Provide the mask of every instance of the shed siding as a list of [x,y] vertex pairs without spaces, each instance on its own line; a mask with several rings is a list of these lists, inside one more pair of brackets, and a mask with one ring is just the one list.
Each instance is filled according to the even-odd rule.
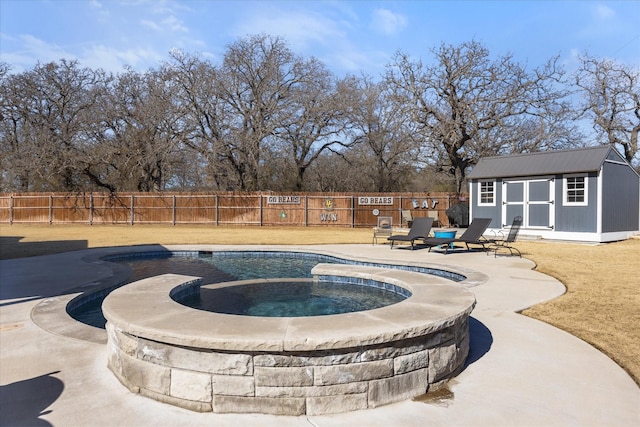
[[563,175],[556,175],[556,207],[555,231],[572,232],[597,232],[597,176],[594,172],[587,176],[588,186],[588,202],[587,206],[568,206],[564,205],[564,179]]
[[489,228],[501,228],[501,220],[502,194],[502,180],[495,180],[496,201],[495,206],[478,206],[479,202],[479,182],[475,179],[471,184],[472,214],[473,218],[492,218],[492,222],[490,223]]
[[603,179],[602,214],[602,232],[632,231],[638,230],[638,224],[640,200],[640,180],[636,174],[625,164],[605,162],[603,166],[602,179]]
[[610,150],[606,158],[608,160],[616,161],[619,162],[623,162],[625,161],[623,157],[615,150]]

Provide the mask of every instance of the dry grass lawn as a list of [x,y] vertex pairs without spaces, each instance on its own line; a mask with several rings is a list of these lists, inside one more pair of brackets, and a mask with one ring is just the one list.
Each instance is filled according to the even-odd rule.
[[[590,343],[601,350],[629,372],[636,382],[640,385],[640,331],[639,325],[640,297],[640,238],[602,245],[592,245],[551,242],[518,242],[516,246],[530,259],[537,263],[537,270],[558,279],[567,286],[567,293],[558,299],[527,309],[524,314],[556,326]],[[249,242],[253,244],[312,244],[371,243],[371,229],[322,228],[318,227],[230,227],[139,225],[134,226],[42,225],[1,225],[0,230],[0,259],[33,256],[96,247],[143,244],[243,244]]]

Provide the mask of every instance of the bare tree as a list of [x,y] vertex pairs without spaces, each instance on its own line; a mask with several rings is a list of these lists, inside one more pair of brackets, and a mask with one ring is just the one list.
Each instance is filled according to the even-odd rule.
[[325,151],[341,152],[352,145],[346,135],[349,125],[349,112],[353,108],[355,97],[355,80],[350,78],[336,80],[323,64],[313,58],[307,61],[297,59],[295,67],[297,83],[289,88],[288,99],[284,100],[276,131],[272,152],[286,170],[291,171],[288,175],[291,183],[290,190],[302,191],[305,183],[305,174],[309,167]]
[[582,102],[580,108],[580,117],[587,117],[592,122],[598,141],[604,144],[620,145],[623,149],[626,160],[638,167],[640,163],[638,156],[638,134],[640,130],[640,70],[608,59],[598,59],[585,54],[580,57],[581,66],[575,76],[576,85],[582,95]]
[[57,63],[37,64],[33,70],[15,75],[6,75],[2,80],[2,126],[0,141],[4,157],[3,166],[12,171],[13,181],[20,189],[34,191],[74,191],[85,188],[87,182],[78,163],[79,156],[82,150],[85,126],[90,119],[89,111],[96,102],[91,89],[98,79],[102,78],[102,72],[80,67],[76,61],[61,60]]
[[291,87],[298,83],[300,77],[296,67],[297,59],[281,39],[261,35],[242,39],[230,45],[225,53],[223,62],[215,77],[216,93],[222,104],[223,116],[227,127],[221,154],[236,176],[239,190],[256,190],[262,187],[259,174],[266,141],[274,136],[283,103],[289,98]]
[[175,108],[173,96],[174,92],[171,80],[165,75],[156,71],[149,71],[143,74],[130,70],[118,76],[114,84],[101,100],[98,109],[94,110],[100,121],[93,129],[91,144],[98,155],[89,155],[84,157],[84,170],[97,185],[113,190],[126,191],[162,191],[172,179],[172,166],[179,158],[183,130],[179,115]]
[[[569,109],[562,101],[567,93],[557,87],[563,74],[556,64],[557,58],[552,59],[544,66],[529,73],[508,54],[492,61],[488,49],[474,41],[457,46],[443,44],[432,52],[435,58],[435,66],[426,66],[420,61],[412,62],[406,54],[398,53],[394,61],[389,67],[386,80],[399,102],[404,102],[411,108],[412,118],[420,125],[426,145],[422,150],[426,154],[425,163],[451,173],[455,180],[457,192],[461,191],[466,172],[482,156],[509,152],[517,147],[531,151],[554,145],[561,135],[550,130],[560,131],[564,127],[554,124],[564,120]],[[569,132],[563,137],[571,139]]]
[[[10,75],[3,72],[0,82],[0,169],[0,190],[5,191],[13,190],[22,191],[31,191],[39,189],[38,185],[34,183],[35,169],[38,163],[34,156],[28,154],[33,152],[34,139],[28,125],[28,103],[25,98],[27,82],[23,75]],[[33,160],[29,161],[30,156]]]
[[357,91],[359,97],[354,104],[351,118],[355,140],[360,146],[347,156],[360,173],[366,175],[371,183],[367,191],[401,191],[413,178],[420,149],[420,142],[416,124],[407,113],[405,104],[399,101],[388,91],[386,82],[375,83],[368,77],[364,76],[359,80]]
[[346,153],[337,153],[333,151],[326,151],[319,155],[317,159],[310,165],[305,182],[305,190],[309,191],[332,192],[361,191],[373,191],[370,176],[363,173],[359,165],[367,162],[358,158],[365,149],[364,146],[356,145],[348,150]]
[[230,164],[226,161],[225,154],[229,152],[224,144],[232,144],[232,136],[229,129],[229,118],[225,115],[228,109],[218,94],[218,72],[213,65],[195,55],[191,55],[178,51],[172,51],[171,56],[172,60],[164,66],[166,72],[171,74],[176,84],[176,96],[182,116],[182,122],[184,126],[184,143],[195,154],[191,158],[190,169],[192,173],[193,186],[197,188],[232,190],[237,183],[234,179],[235,173]]

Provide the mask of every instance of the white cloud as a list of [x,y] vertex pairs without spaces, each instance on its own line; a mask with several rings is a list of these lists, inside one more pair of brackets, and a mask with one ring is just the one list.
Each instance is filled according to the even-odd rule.
[[332,67],[342,69],[349,73],[357,75],[363,72],[377,79],[384,68],[384,64],[389,61],[389,57],[386,53],[378,51],[362,51],[355,48],[346,47],[342,49],[330,52],[323,58],[319,58],[327,64],[331,64]]
[[[151,48],[144,48],[138,47],[134,48],[120,49],[102,44],[86,46],[83,50],[75,53],[54,43],[48,43],[32,35],[24,34],[11,40],[20,44],[20,48],[9,52],[3,52],[0,57],[1,61],[11,64],[13,72],[22,72],[33,68],[37,62],[43,63],[56,62],[62,59],[79,61],[80,66],[95,69],[101,68],[107,71],[119,73],[123,71],[125,65],[131,65],[134,69],[143,70],[154,67],[167,56]],[[3,39],[8,40],[10,39],[3,34]]]
[[168,29],[172,31],[184,32],[188,32],[188,28],[184,25],[183,21],[179,19],[172,15],[167,17],[162,20],[162,25],[164,29]]
[[144,19],[140,21],[141,25],[152,30],[156,31],[160,31],[163,29],[155,22],[150,20]]
[[166,14],[172,14],[177,11],[188,12],[193,11],[188,2],[182,1],[170,1],[164,0],[160,1],[156,0],[151,0],[151,6],[152,4],[151,13],[163,15]]
[[387,9],[376,9],[373,13],[370,26],[374,31],[388,35],[392,35],[398,33],[407,26],[407,19],[404,15],[395,13]]
[[96,19],[96,21],[103,24],[108,21],[112,19],[111,9],[108,4],[106,7],[103,1],[97,0],[91,0],[87,3],[89,6],[88,10],[89,16],[87,19]]
[[[328,3],[328,7],[317,10],[311,9],[283,9],[271,7],[258,7],[243,17],[242,23],[233,30],[231,35],[238,38],[262,33],[283,38],[291,50],[304,57],[314,56],[339,74],[343,72],[359,74],[361,70],[377,76],[390,56],[383,52],[365,47],[358,46],[362,26],[357,13],[350,7],[345,8],[344,3]],[[406,25],[406,19],[400,15],[395,15],[395,31]],[[372,40],[373,35],[367,30],[365,45],[376,45]],[[390,26],[385,27],[388,31]]]
[[64,58],[70,60],[77,59],[76,56],[67,51],[63,48],[55,44],[46,42],[30,34],[21,34],[16,39],[20,45],[20,49],[14,51],[10,54],[2,53],[2,60],[9,63],[17,68],[27,69],[32,68],[36,62],[45,63],[56,61]]
[[604,4],[598,4],[595,9],[595,14],[597,19],[602,20],[608,20],[614,17],[615,15],[615,11],[611,8]]
[[87,49],[78,60],[84,65],[93,69],[101,68],[107,71],[116,72],[122,72],[125,65],[131,66],[133,68],[139,70],[156,67],[159,62],[166,59],[166,55],[159,53],[153,49],[140,47],[121,50],[110,46],[100,45],[94,45]]
[[184,21],[180,19],[175,15],[173,10],[162,3],[157,4],[159,5],[155,5],[151,13],[159,19],[152,19],[145,17],[140,19],[140,24],[154,31],[161,32],[171,31],[172,32],[189,32],[188,28],[185,26]]
[[318,43],[324,45],[337,44],[336,42],[346,37],[344,32],[338,26],[336,22],[325,16],[311,11],[303,12],[278,10],[270,9],[268,14],[261,10],[244,20],[242,24],[235,29],[235,36],[244,37],[250,34],[258,34],[262,33],[283,37],[293,50],[301,53],[312,43]]
[[[622,40],[629,40],[632,36],[637,35],[637,25],[635,26],[632,18],[623,12],[623,6],[619,3],[609,5],[607,4],[589,4],[589,18],[581,22],[581,28],[575,34],[583,40],[589,42],[589,50],[595,50],[596,46],[610,45],[603,49],[612,51],[614,47],[610,46],[612,41],[617,44],[622,42]],[[610,41],[605,42],[606,38]]]

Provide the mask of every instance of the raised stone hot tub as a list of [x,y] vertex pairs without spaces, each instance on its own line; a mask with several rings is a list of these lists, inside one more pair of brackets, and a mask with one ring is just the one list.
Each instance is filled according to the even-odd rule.
[[[199,292],[199,278],[168,274],[139,281],[113,291],[103,302],[103,312],[107,322],[109,367],[122,383],[131,390],[157,400],[197,411],[291,415],[336,413],[371,408],[421,395],[457,374],[463,368],[469,349],[468,318],[476,302],[470,290],[440,277],[388,268],[320,263],[311,272],[320,279],[347,277],[368,284],[395,286],[408,290],[412,295],[402,302],[372,310],[344,314],[308,317],[257,317],[223,314],[192,309],[178,303],[171,297],[181,293]],[[231,285],[223,283],[209,286],[221,287]]]

